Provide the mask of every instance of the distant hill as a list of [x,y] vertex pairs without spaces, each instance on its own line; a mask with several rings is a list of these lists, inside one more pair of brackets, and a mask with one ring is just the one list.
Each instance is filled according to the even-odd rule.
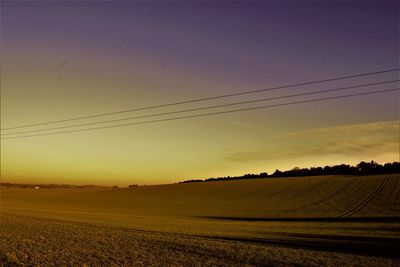
[[34,189],[35,188],[40,189],[38,188],[45,189],[91,189],[106,188],[110,188],[110,187],[95,185],[80,185],[60,184],[28,184],[8,183],[0,183],[1,187],[16,188],[30,188]]

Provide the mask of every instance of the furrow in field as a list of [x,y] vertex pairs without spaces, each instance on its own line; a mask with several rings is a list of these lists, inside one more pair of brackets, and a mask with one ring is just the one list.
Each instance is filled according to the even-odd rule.
[[307,208],[311,206],[317,205],[327,201],[335,197],[336,196],[346,188],[350,186],[354,181],[354,179],[353,179],[348,182],[338,187],[330,194],[320,199],[310,203],[296,208],[297,210],[301,209],[300,210]]
[[399,183],[399,179],[394,177],[390,177],[384,189],[371,200],[368,205],[363,208],[359,213],[358,211],[358,216],[396,216],[396,205],[393,205],[393,203],[397,203],[395,201],[396,192],[398,191]]
[[340,215],[339,217],[348,217],[354,214],[359,211],[364,207],[377,195],[381,192],[387,183],[389,179],[388,177],[385,177],[381,182],[376,189],[369,194],[360,202],[349,210]]
[[282,203],[289,202],[293,200],[297,200],[298,198],[306,196],[304,194],[308,192],[312,192],[316,190],[326,184],[326,183],[330,180],[325,178],[321,181],[313,185],[311,185],[308,187],[301,187],[299,192],[297,194],[293,195],[289,198],[282,201]]
[[275,201],[271,201],[270,195],[264,199],[266,205],[269,209],[263,211],[279,211],[286,212],[290,211],[292,206],[300,202],[304,201],[304,196],[306,196],[307,192],[312,192],[322,187],[330,180],[325,178],[320,181],[307,181],[308,184],[294,184],[284,192],[281,192],[285,194],[280,194],[276,196]]

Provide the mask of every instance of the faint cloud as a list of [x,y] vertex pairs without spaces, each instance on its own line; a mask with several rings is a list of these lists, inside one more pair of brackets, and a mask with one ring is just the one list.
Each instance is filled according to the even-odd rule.
[[318,128],[302,131],[297,132],[293,132],[283,136],[283,138],[293,137],[298,136],[319,136],[328,134],[331,135],[339,135],[356,133],[358,134],[367,133],[371,133],[381,131],[385,132],[386,131],[396,130],[399,131],[399,125],[400,121],[385,121],[381,122],[377,122],[360,124],[344,125],[332,127]]
[[270,146],[251,151],[241,151],[233,153],[225,157],[225,160],[235,162],[263,161],[270,160],[278,160],[305,157],[321,157],[325,156],[338,155],[346,157],[368,157],[375,158],[382,155],[397,155],[400,148],[399,145],[399,121],[390,121],[386,122],[379,122],[338,126],[334,127],[318,128],[297,132],[287,134],[278,139]]
[[236,121],[231,121],[232,124],[235,125],[242,127],[249,128],[256,128],[258,127],[252,124],[244,123]]
[[267,160],[271,159],[271,151],[265,150],[263,151],[258,151],[240,152],[236,152],[232,154],[225,157],[225,160],[235,162],[241,162],[256,161]]

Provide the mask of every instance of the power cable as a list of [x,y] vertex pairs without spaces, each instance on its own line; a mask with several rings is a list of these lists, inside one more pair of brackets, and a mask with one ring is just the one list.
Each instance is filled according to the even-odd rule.
[[1,138],[0,140],[5,140],[27,138],[32,137],[52,135],[79,132],[111,128],[122,127],[126,126],[142,124],[155,123],[169,121],[192,118],[210,116],[212,115],[225,114],[253,110],[269,108],[299,104],[330,100],[357,96],[374,94],[395,91],[399,91],[400,88],[395,88],[393,89],[389,89],[377,91],[372,91],[338,96],[322,98],[292,102],[263,106],[251,107],[239,109],[200,114],[169,118],[154,120],[122,124],[107,126],[89,128],[83,129],[79,129],[49,133],[36,134],[11,137]]
[[4,128],[0,129],[1,131],[15,129],[37,126],[58,123],[77,120],[99,117],[131,112],[158,108],[178,105],[191,103],[224,98],[255,93],[289,88],[315,84],[334,81],[342,80],[351,78],[367,76],[386,73],[398,71],[400,70],[400,68],[394,68],[380,71],[344,76],[326,79],[299,83],[262,89],[235,93],[216,96],[195,99],[184,101],[175,102],[164,104],[144,107],[131,109],[123,110],[112,112],[90,115],[58,120],[28,124],[11,127]]
[[72,125],[41,129],[10,133],[2,134],[0,136],[7,136],[39,132],[64,129],[71,128],[94,125],[123,121],[153,117],[180,113],[197,111],[218,108],[253,103],[274,100],[282,99],[301,96],[330,92],[359,88],[363,87],[379,85],[397,82],[399,82],[400,80],[390,80],[381,82],[350,86],[324,90],[301,93],[260,99],[238,102],[218,105],[189,109],[167,112],[125,118],[110,120],[87,123],[77,124]]

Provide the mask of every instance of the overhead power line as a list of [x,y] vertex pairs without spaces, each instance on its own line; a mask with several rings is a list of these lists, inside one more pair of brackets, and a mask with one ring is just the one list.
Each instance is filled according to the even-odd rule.
[[296,97],[317,94],[331,92],[339,91],[371,86],[380,85],[391,83],[398,82],[400,81],[399,79],[395,80],[385,81],[380,82],[357,85],[323,90],[308,92],[294,94],[274,97],[253,100],[237,102],[225,104],[209,106],[197,108],[187,109],[168,112],[158,113],[147,115],[137,116],[133,117],[110,120],[78,124],[48,128],[18,132],[2,134],[0,136],[7,136],[24,134],[31,133],[65,129],[79,127],[94,125],[116,122],[138,119],[167,115],[189,112],[211,109],[232,106],[274,100]]
[[375,91],[364,92],[345,95],[314,99],[283,103],[271,105],[252,107],[223,111],[207,113],[192,115],[177,117],[145,121],[130,123],[107,126],[95,127],[83,129],[77,129],[73,130],[63,131],[48,133],[37,134],[18,136],[13,137],[1,138],[1,140],[5,140],[27,138],[32,137],[53,135],[60,134],[79,132],[112,128],[143,124],[155,123],[169,121],[192,118],[209,116],[221,114],[226,114],[230,113],[246,111],[262,109],[299,104],[331,100],[359,96],[364,95],[368,95],[382,93],[394,91],[399,91],[400,88],[393,88],[395,89],[390,89]]
[[185,101],[173,102],[165,104],[144,107],[136,108],[105,113],[101,113],[92,115],[81,116],[72,118],[49,121],[30,124],[21,125],[17,126],[4,128],[0,129],[2,131],[6,130],[17,129],[36,126],[65,122],[98,117],[113,115],[138,111],[159,108],[185,104],[218,99],[249,94],[269,91],[297,87],[307,85],[317,84],[327,82],[342,80],[352,78],[361,77],[380,74],[398,71],[400,70],[400,68],[394,68],[380,71],[344,76],[326,79],[307,82],[297,83],[281,86],[267,88],[263,89],[248,91],[209,97],[201,98],[194,99]]

